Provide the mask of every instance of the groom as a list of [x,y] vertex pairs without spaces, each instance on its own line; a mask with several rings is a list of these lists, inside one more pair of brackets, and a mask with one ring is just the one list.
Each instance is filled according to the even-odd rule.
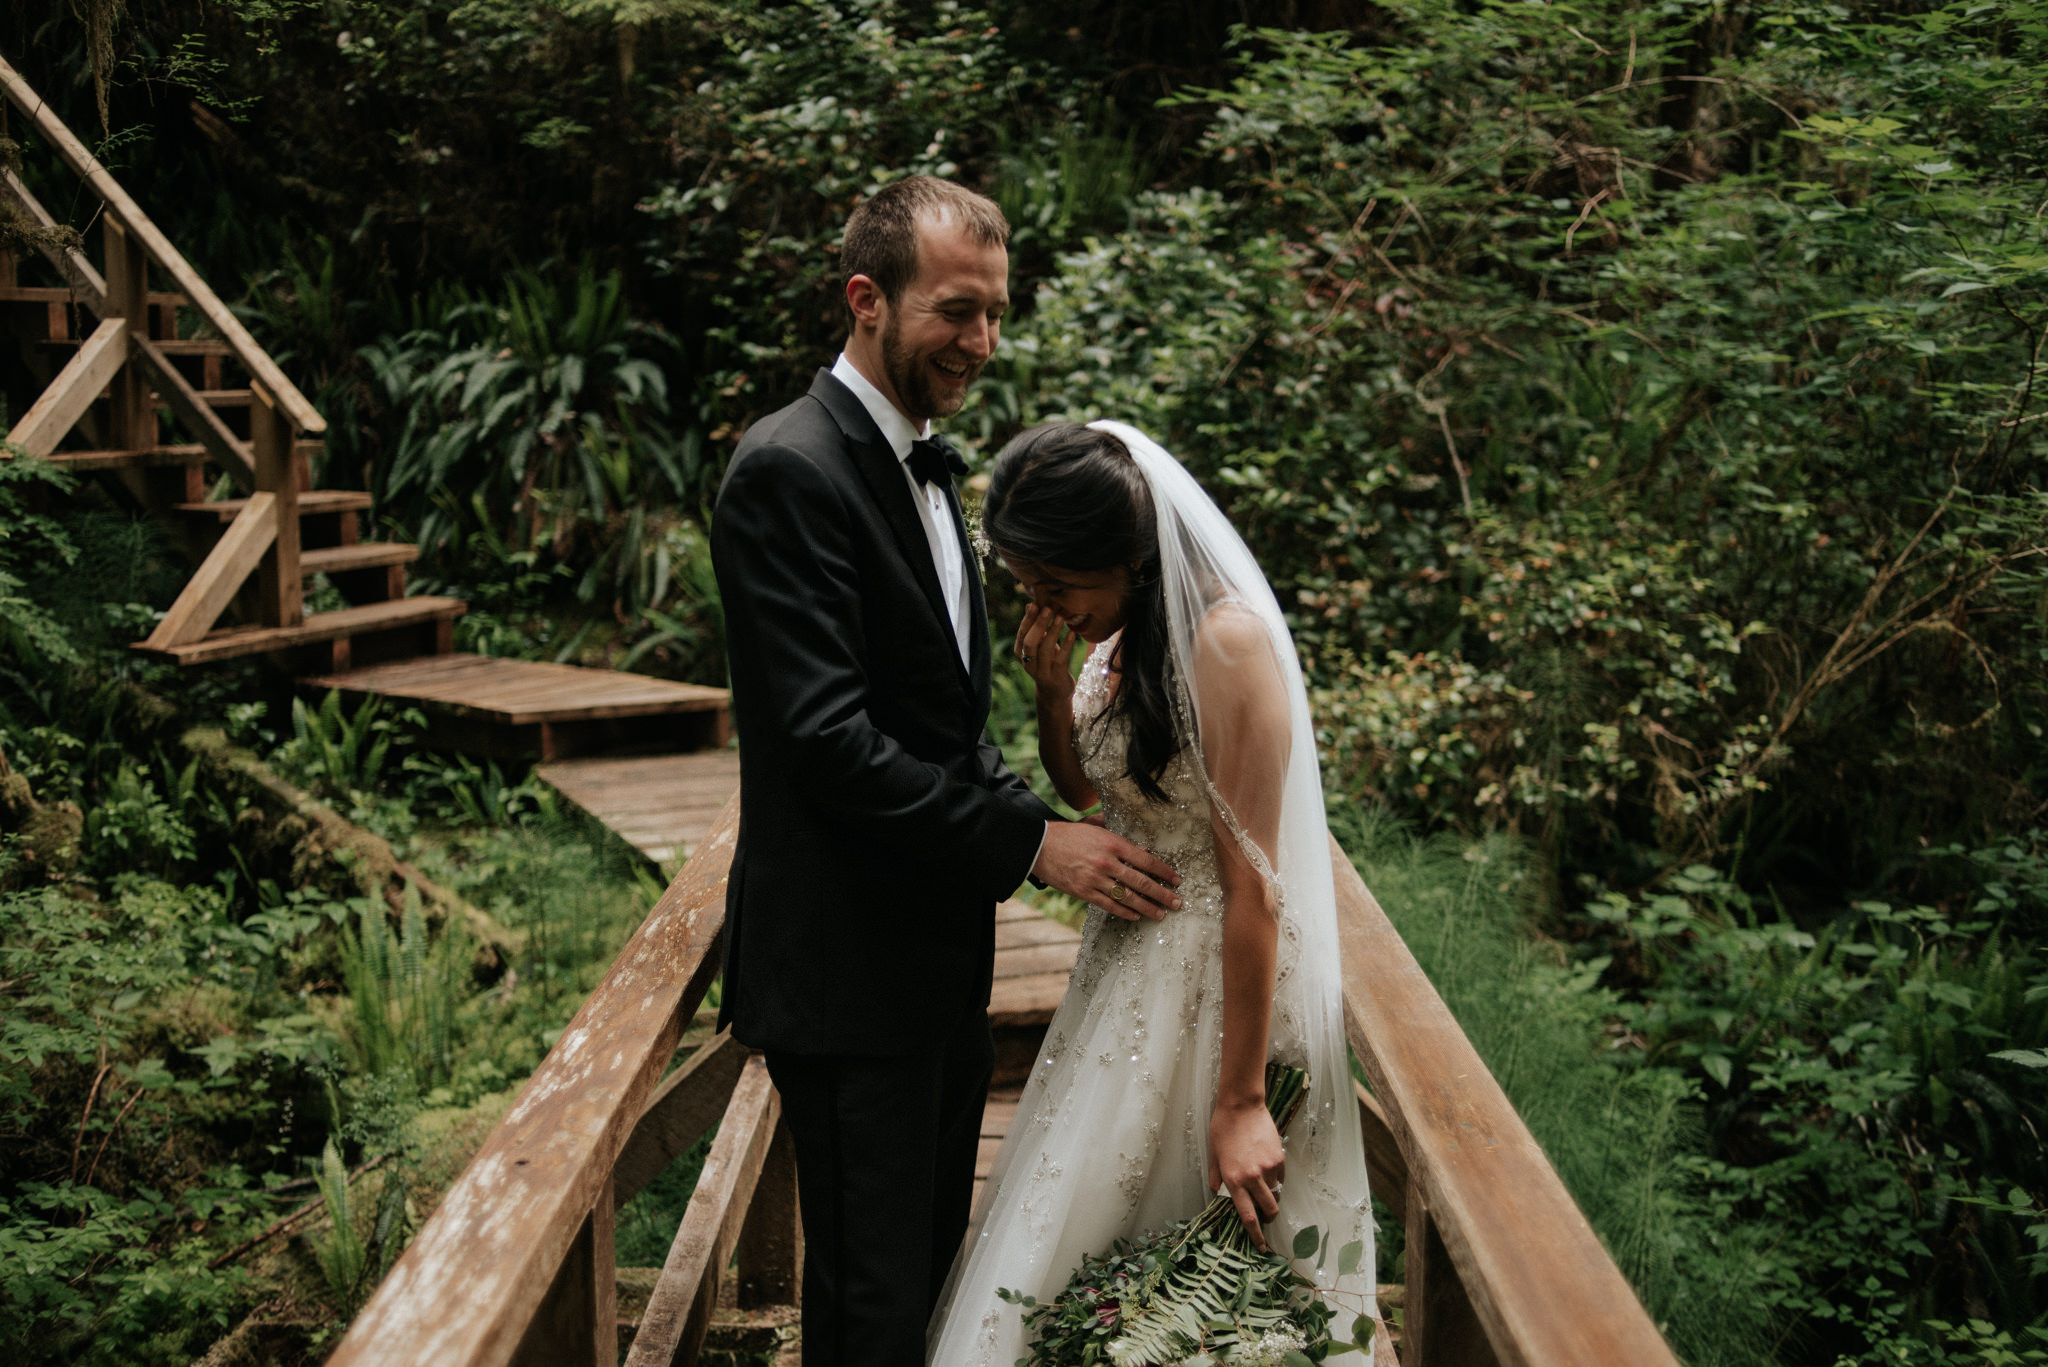
[[921,175],[891,184],[853,211],[840,257],[851,330],[844,352],[799,401],[756,422],[739,445],[717,499],[711,541],[724,610],[742,769],[742,820],[728,888],[721,1023],[766,1056],[796,1148],[806,1252],[802,1335],[805,1366],[920,1367],[926,1326],[968,1221],[978,1136],[994,1054],[987,1021],[994,947],[993,907],[1029,876],[1131,918],[1178,906],[1168,865],[1097,825],[1059,820],[1007,766],[986,734],[991,663],[982,586],[952,481],[965,467],[929,424],[956,411],[994,351],[1007,305],[1007,224],[996,204],[953,183]]

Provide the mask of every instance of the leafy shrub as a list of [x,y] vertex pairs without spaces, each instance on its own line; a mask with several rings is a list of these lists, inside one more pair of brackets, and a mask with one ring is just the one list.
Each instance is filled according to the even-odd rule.
[[364,1297],[363,1280],[372,1262],[356,1224],[348,1172],[331,1137],[323,1149],[316,1181],[332,1228],[318,1246],[318,1258],[331,1298],[346,1313],[352,1313]]
[[[999,363],[982,414],[995,429],[1019,416],[1124,417],[1159,434],[1218,495],[1260,553],[1312,658],[1340,668],[1344,650],[1434,651],[1505,679],[1520,701],[1487,762],[1447,752],[1463,783],[1395,794],[1421,816],[1532,827],[1566,860],[1609,865],[1615,837],[1635,847],[1621,866],[1646,873],[1728,849],[1732,823],[1799,811],[1839,785],[1798,763],[1809,750],[1923,795],[1911,820],[1956,821],[1982,802],[1957,790],[1957,747],[1988,756],[2018,739],[2004,696],[2039,694],[2025,607],[2040,591],[2041,506],[2017,472],[2034,427],[2003,427],[2026,401],[2030,335],[1990,299],[2000,289],[2038,299],[2044,278],[2011,238],[2020,190],[1999,142],[2018,126],[1927,93],[1948,45],[1968,31],[1981,82],[2011,78],[2015,31],[1953,11],[1884,30],[1883,62],[1863,30],[1795,18],[1729,47],[1722,74],[1684,97],[1715,112],[1676,147],[1655,94],[1621,83],[1627,51],[1649,64],[1693,41],[1689,16],[1615,22],[1635,36],[1619,48],[1559,39],[1546,14],[1419,2],[1390,7],[1384,42],[1272,30],[1242,33],[1240,75],[1210,101],[1205,186],[1138,200],[1130,229],[1063,256]],[[1805,118],[1801,139],[1775,140],[1778,116],[1756,90],[1797,79],[1816,101],[1883,89],[1924,111],[1916,139],[1897,120]],[[1938,701],[1896,701],[1938,679]],[[1827,272],[1786,271],[1780,262],[1817,260]],[[1682,157],[1704,169],[1663,176]]]
[[272,760],[282,772],[307,781],[324,792],[337,796],[376,789],[385,770],[393,743],[407,738],[409,732],[424,725],[424,716],[412,708],[389,716],[382,696],[365,696],[351,717],[343,712],[340,690],[329,689],[318,708],[308,708],[302,698],[292,698],[293,736],[272,752]]
[[220,891],[128,876],[105,903],[50,889],[0,894],[0,1098],[11,1120],[0,1153],[0,1289],[9,1342],[33,1361],[185,1363],[241,1311],[249,1276],[237,1267],[209,1270],[220,1236],[234,1237],[275,1217],[258,1174],[271,1165],[264,1142],[290,1132],[293,1105],[313,1095],[309,1071],[332,1056],[332,1037],[319,1028],[277,964],[330,922],[324,911],[289,910],[236,924]]
[[488,828],[508,825],[530,816],[551,817],[556,814],[554,790],[530,773],[515,782],[509,781],[495,759],[480,764],[468,755],[435,755],[423,752],[406,756],[404,767],[411,776],[405,789],[408,800],[416,805],[427,805],[447,822]]
[[56,521],[46,514],[30,511],[25,493],[37,489],[65,491],[72,487],[69,475],[46,461],[31,458],[12,445],[0,444],[0,642],[10,659],[33,665],[73,665],[82,659],[63,627],[23,592],[27,585],[22,576],[39,568],[69,565],[77,559],[77,548]]
[[598,276],[587,264],[567,286],[539,273],[521,273],[507,283],[502,303],[476,299],[459,290],[435,301],[433,323],[373,342],[359,353],[396,431],[388,455],[372,461],[382,514],[398,522],[430,552],[429,570],[477,584],[481,611],[460,626],[464,644],[503,654],[574,654],[583,637],[557,642],[545,616],[550,590],[573,582],[575,602],[596,606],[631,634],[647,621],[655,625],[625,657],[634,663],[651,652],[676,659],[678,670],[701,673],[723,657],[706,638],[716,631],[715,593],[700,531],[715,472],[698,425],[672,432],[669,376],[676,348],[667,332],[629,317],[618,272]]
[[2043,1311],[2042,1217],[2027,1194],[2048,1188],[2048,1154],[2032,1121],[2048,1103],[2048,1074],[2006,1056],[2048,1041],[2048,967],[2034,946],[2007,938],[1988,898],[1968,920],[1932,908],[1861,902],[1815,932],[1754,901],[1707,867],[1676,873],[1665,890],[1637,898],[1611,893],[1588,909],[1613,927],[1593,968],[1615,967],[1643,987],[1617,1014],[1636,1066],[1683,1080],[1702,1098],[1713,1157],[1699,1169],[1714,1208],[1779,1231],[1752,1269],[1756,1294],[1783,1317],[1784,1332],[1857,1362],[1910,1360],[1951,1331],[1934,1322],[1974,1316],[2010,1326],[2034,1323]]
[[[701,436],[672,437],[662,424],[669,412],[664,333],[628,317],[617,272],[600,277],[586,264],[567,288],[543,274],[519,273],[507,282],[502,301],[486,301],[457,290],[440,301],[433,323],[365,348],[362,355],[384,400],[404,418],[392,450],[377,470],[380,503],[434,549],[472,518],[489,522],[513,548],[560,547],[650,497],[690,501],[702,496]],[[463,501],[436,501],[444,490],[464,490]]]
[[194,834],[177,809],[186,805],[195,787],[196,761],[172,781],[177,807],[151,782],[151,766],[122,763],[100,799],[85,814],[83,831],[90,867],[104,875],[131,872],[167,873],[173,863],[191,860],[195,855]]

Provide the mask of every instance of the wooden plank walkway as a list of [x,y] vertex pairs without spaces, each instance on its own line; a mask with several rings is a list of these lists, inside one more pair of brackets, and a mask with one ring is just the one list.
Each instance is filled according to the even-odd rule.
[[989,1011],[993,1027],[1034,1027],[1043,1030],[1063,997],[1081,940],[1078,931],[1044,916],[1022,901],[1009,900],[997,907],[995,975]]
[[[571,802],[612,829],[670,875],[707,834],[740,780],[737,752],[722,750],[690,754],[631,758],[571,760],[537,766],[535,773]],[[1081,940],[1078,931],[1042,915],[1024,902],[1012,899],[997,906],[996,947],[989,1020],[997,1038],[997,1075],[984,1113],[975,1169],[975,1199],[978,1204],[988,1171],[1015,1115],[1023,1076],[1027,1075],[1047,1025],[1063,997]]]
[[739,760],[736,750],[720,749],[681,754],[619,758],[572,759],[539,765],[533,772],[569,801],[598,820],[671,876],[709,832],[727,800],[739,786]]
[[301,687],[312,691],[338,690],[346,697],[377,695],[419,707],[429,717],[428,743],[490,755],[550,761],[604,752],[669,751],[724,747],[728,735],[729,693],[724,689],[658,679],[633,673],[448,652],[302,679]]

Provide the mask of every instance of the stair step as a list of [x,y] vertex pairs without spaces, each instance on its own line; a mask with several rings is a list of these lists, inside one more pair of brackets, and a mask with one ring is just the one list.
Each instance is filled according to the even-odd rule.
[[418,556],[418,546],[405,543],[362,542],[348,545],[302,550],[300,554],[301,569],[306,574],[321,573],[328,574],[412,563]]
[[[372,498],[366,491],[344,490],[315,490],[299,492],[298,505],[301,515],[366,511],[372,506]],[[247,504],[247,498],[224,499],[175,505],[178,511],[198,516],[211,516],[223,523],[231,522]]]
[[[55,303],[83,302],[72,288],[62,287],[16,286],[0,286],[0,302]],[[183,294],[149,290],[146,301],[148,306],[184,307],[190,304],[189,298]]]
[[196,391],[198,398],[215,408],[232,407],[248,407],[252,401],[252,390],[247,388],[235,389],[202,390]]
[[45,457],[50,463],[74,471],[88,471],[171,466],[186,466],[203,464],[207,458],[206,447],[196,444],[161,445],[150,449],[134,450],[59,451]]
[[[200,356],[228,356],[233,354],[232,348],[224,341],[217,339],[180,339],[152,338],[152,346],[165,355]],[[49,347],[75,348],[82,344],[83,338],[38,338],[33,345]]]
[[194,643],[157,650],[140,641],[129,648],[151,657],[186,666],[222,660],[458,617],[467,609],[464,600],[434,596],[421,596],[308,615],[300,625],[291,627],[234,626],[213,631]]

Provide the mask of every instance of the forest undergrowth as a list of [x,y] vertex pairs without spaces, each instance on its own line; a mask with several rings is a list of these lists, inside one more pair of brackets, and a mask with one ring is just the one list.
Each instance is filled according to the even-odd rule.
[[[615,839],[557,809],[549,791],[521,773],[419,748],[416,718],[329,698],[310,707],[258,674],[190,675],[124,658],[123,632],[161,605],[64,585],[72,566],[131,563],[144,577],[162,551],[151,529],[102,504],[34,514],[19,497],[30,462],[5,462],[0,566],[14,616],[3,668],[11,702],[0,745],[0,1213],[0,1293],[10,1346],[28,1362],[187,1363],[227,1336],[264,1361],[317,1361],[389,1266],[661,891],[661,881]],[[395,899],[363,889],[345,851],[234,780],[252,768],[316,796],[492,929],[486,940],[468,919],[409,886]],[[695,1153],[619,1214],[621,1262],[660,1263],[702,1156]],[[193,740],[205,726],[231,744]]]

